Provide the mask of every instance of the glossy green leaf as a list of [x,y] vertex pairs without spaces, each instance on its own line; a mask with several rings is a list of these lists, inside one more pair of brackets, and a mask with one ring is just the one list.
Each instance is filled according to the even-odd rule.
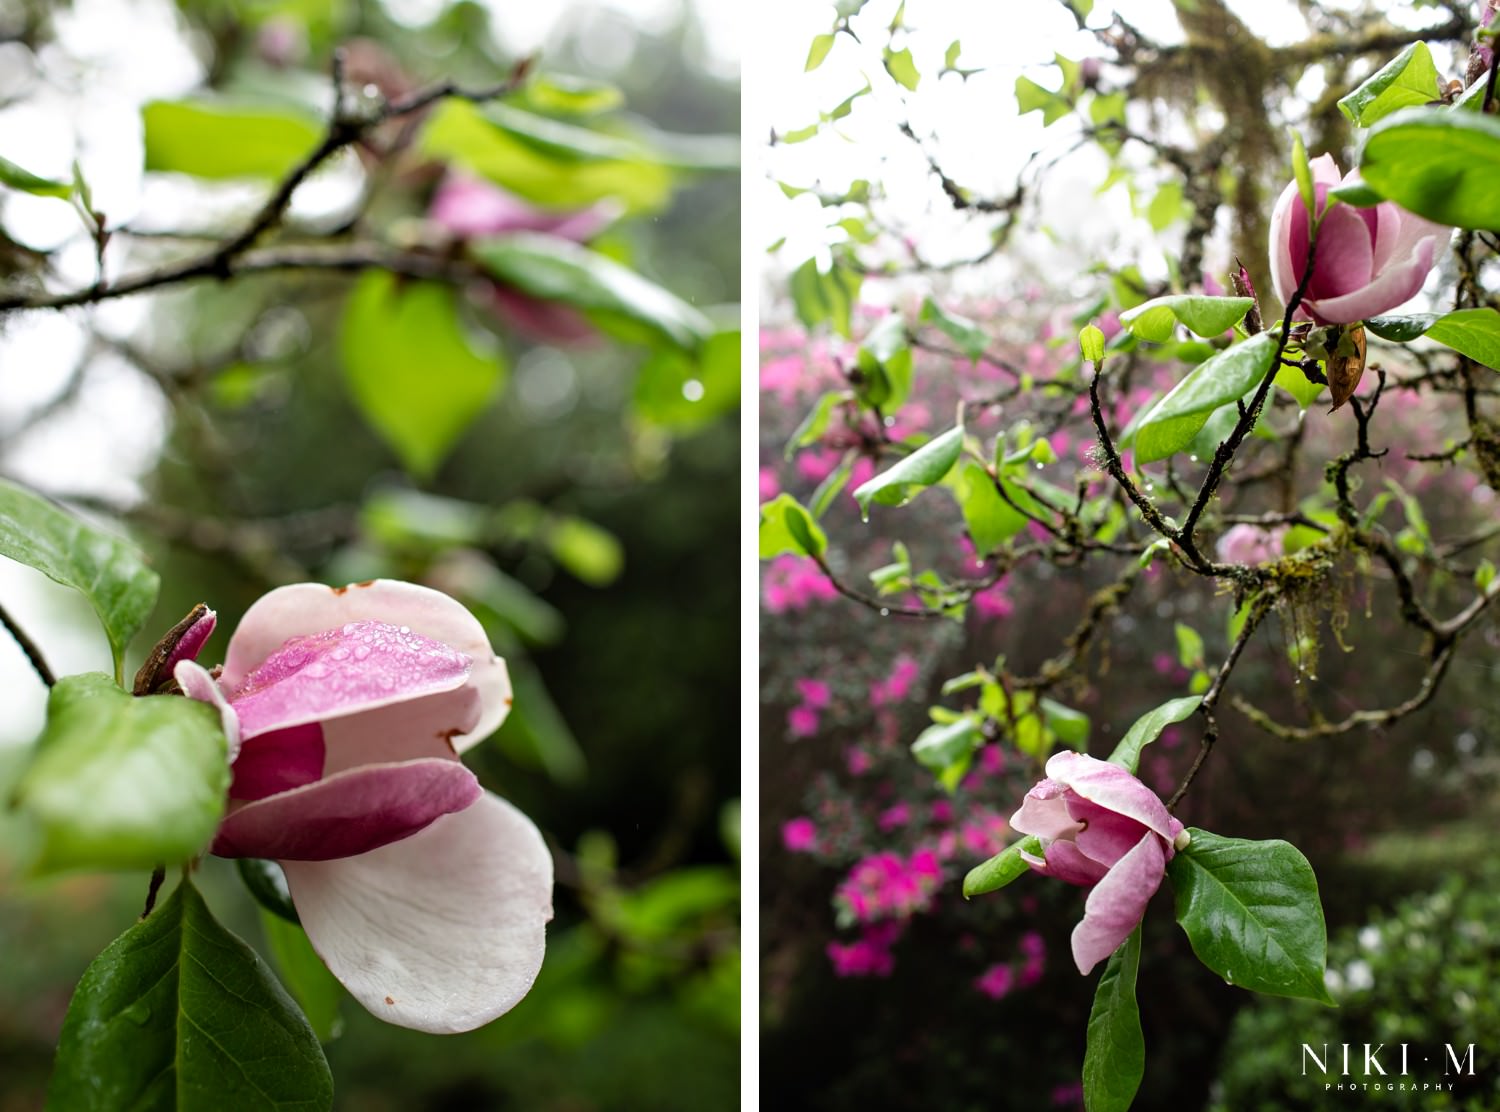
[[1493,369],[1500,369],[1500,313],[1488,306],[1455,311],[1438,318],[1426,331],[1427,337],[1458,351],[1476,362]]
[[613,140],[611,136],[514,111],[498,122],[475,105],[451,97],[436,105],[423,128],[420,151],[434,158],[455,163],[535,203],[552,208],[578,208],[609,198],[633,213],[661,209],[672,195],[674,173],[643,145]]
[[223,813],[230,777],[226,740],[218,712],[207,704],[177,696],[132,697],[101,672],[61,677],[49,693],[46,725],[13,792],[12,801],[30,821],[37,837],[32,869],[40,874],[75,868],[150,870],[158,863],[188,860],[208,846]]
[[533,234],[517,234],[474,241],[470,249],[483,268],[501,283],[540,300],[560,302],[580,310],[599,327],[630,341],[665,341],[694,353],[714,330],[702,312],[640,274],[606,256],[557,237]]
[[122,666],[124,650],[154,607],[160,583],[158,575],[147,567],[141,554],[125,541],[92,526],[56,504],[4,479],[0,479],[0,553],[84,594],[100,619],[110,644],[117,672]]
[[835,36],[831,33],[815,35],[811,41],[805,64],[804,71],[809,72],[818,68],[826,58],[834,44]]
[[244,178],[277,179],[284,177],[314,150],[323,136],[324,125],[313,116],[280,108],[205,101],[154,101],[142,106],[146,170],[178,172],[212,180]]
[[1439,79],[1429,48],[1421,41],[1409,45],[1359,86],[1338,101],[1338,106],[1351,123],[1361,127],[1370,127],[1379,120],[1402,108],[1426,104],[1437,98]]
[[1302,409],[1307,409],[1314,403],[1325,388],[1324,384],[1311,381],[1300,368],[1291,366],[1280,366],[1277,371],[1274,380],[1275,386],[1293,397]]
[[161,906],[114,941],[85,971],[64,1020],[47,1107],[50,1112],[119,1112],[126,1109],[179,1112],[234,1108],[235,1112],[322,1112],[332,1107],[333,1082],[315,1033],[266,965],[246,944],[215,921],[192,884],[185,879]]
[[1134,774],[1137,770],[1141,752],[1145,746],[1157,740],[1168,725],[1184,721],[1194,713],[1201,703],[1201,696],[1193,695],[1167,701],[1137,719],[1117,744],[1108,758],[1108,762],[1123,768]]
[[1100,362],[1104,359],[1105,345],[1105,338],[1103,333],[1096,325],[1090,324],[1082,329],[1079,334],[1080,355],[1084,360],[1094,363]]
[[1082,1075],[1085,1112],[1129,1112],[1144,1074],[1145,1047],[1136,995],[1136,986],[1141,950],[1141,927],[1137,926],[1109,959],[1099,980],[1087,1027],[1087,1043]]
[[1006,886],[1022,875],[1030,871],[1030,867],[1021,856],[1022,852],[1038,857],[1042,856],[1041,840],[1035,836],[1026,836],[974,868],[966,874],[963,885],[963,894],[965,898],[994,891]]
[[917,90],[921,78],[909,49],[893,50],[886,48],[883,55],[884,66],[891,77],[908,90],[913,92]]
[[247,890],[263,910],[290,923],[300,925],[300,917],[295,908],[283,870],[277,861],[252,858],[236,858],[236,869]]
[[827,322],[839,335],[850,336],[852,307],[858,298],[863,280],[862,274],[851,267],[841,266],[836,259],[829,272],[820,271],[815,260],[810,258],[794,271],[789,281],[789,290],[799,319],[810,331]]
[[1277,336],[1271,332],[1263,332],[1247,340],[1233,345],[1193,369],[1140,419],[1133,438],[1136,463],[1147,463],[1167,458],[1191,443],[1212,412],[1221,406],[1241,398],[1254,389],[1270,370],[1277,346]]
[[1407,314],[1372,317],[1365,321],[1365,325],[1369,331],[1384,339],[1394,342],[1408,342],[1422,336],[1440,316],[1440,314]]
[[456,295],[448,286],[426,282],[407,283],[385,272],[371,271],[359,278],[346,304],[341,333],[341,350],[346,381],[352,398],[369,424],[393,450],[407,470],[422,478],[430,477],[500,388],[506,370],[498,349],[480,350],[459,321]]
[[977,362],[987,350],[990,342],[987,334],[977,323],[943,309],[930,295],[924,300],[919,319],[922,323],[931,323],[956,344],[963,353],[973,362]]
[[953,491],[977,555],[985,556],[1022,531],[1028,523],[1028,518],[1004,500],[997,489],[995,480],[977,463],[967,462],[958,471],[953,483]]
[[1255,303],[1250,297],[1220,297],[1201,295],[1168,295],[1147,301],[1120,314],[1120,323],[1140,338],[1161,344],[1172,338],[1173,322],[1180,322],[1197,335],[1207,338],[1217,337],[1237,325]]
[[931,725],[922,731],[911,746],[912,754],[921,765],[935,772],[940,772],[962,761],[967,761],[984,740],[977,721],[972,715],[964,715],[952,722]]
[[1500,121],[1491,116],[1439,108],[1407,108],[1384,119],[1371,130],[1363,149],[1360,172],[1365,182],[1389,200],[1434,222],[1465,228],[1500,230],[1500,191],[1493,187],[1500,174]]
[[675,347],[659,350],[646,360],[639,372],[634,397],[635,411],[646,423],[680,433],[695,431],[738,409],[740,398],[740,331],[717,332],[709,337],[695,359]]
[[963,431],[961,427],[956,427],[935,437],[926,444],[885,471],[868,480],[853,492],[863,515],[867,518],[871,502],[895,506],[903,505],[922,490],[942,481],[957,461],[961,452]]
[[46,178],[33,174],[15,163],[0,156],[0,184],[34,195],[52,197],[66,200],[73,195],[73,186],[69,183]]
[[786,553],[820,556],[827,548],[827,539],[822,529],[804,507],[791,495],[783,493],[760,507],[758,548],[759,558],[765,560]]
[[1195,828],[1189,830],[1190,845],[1176,854],[1166,869],[1175,890],[1177,918],[1199,959],[1228,983],[1259,992],[1332,1003],[1325,986],[1326,930],[1316,879],[1305,857],[1285,840],[1256,841],[1228,838]]
[[1087,714],[1044,697],[1039,701],[1045,725],[1061,742],[1078,751],[1086,750],[1092,722]]
[[820,440],[828,428],[834,411],[842,403],[853,398],[852,392],[844,390],[826,392],[820,396],[791,435],[784,450],[784,457],[789,460],[794,456],[797,450]]
[[277,970],[288,991],[296,1001],[320,1043],[327,1043],[338,1037],[344,1027],[341,1012],[344,990],[316,953],[302,927],[262,909],[259,920]]
[[911,390],[914,363],[904,322],[899,314],[893,313],[883,318],[870,332],[858,349],[856,361],[861,376],[855,390],[866,404],[878,407],[888,414],[895,412],[903,405]]

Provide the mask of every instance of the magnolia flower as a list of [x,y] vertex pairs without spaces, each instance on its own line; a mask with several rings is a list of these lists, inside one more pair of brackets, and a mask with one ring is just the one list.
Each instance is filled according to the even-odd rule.
[[278,859],[304,929],[327,966],[361,1004],[390,1023],[436,1033],[470,1031],[507,1011],[527,993],[539,970],[551,913],[552,859],[535,825],[509,803],[485,791],[457,756],[495,730],[510,710],[511,690],[505,663],[495,655],[478,621],[460,604],[436,590],[382,579],[341,588],[304,583],[276,589],[253,604],[232,636],[223,668],[213,675],[188,658],[175,663],[174,675],[186,695],[219,706],[230,739],[233,774],[228,809],[211,849],[218,856]]
[[[451,171],[438,187],[430,203],[427,217],[457,239],[481,238],[523,232],[550,235],[576,243],[586,243],[619,217],[619,205],[605,200],[583,209],[547,210],[536,207],[486,180]],[[580,314],[568,306],[535,298],[493,282],[487,287],[499,312],[520,331],[540,341],[554,343],[576,342],[593,337],[593,330]]]
[[1220,559],[1228,563],[1254,565],[1272,562],[1280,558],[1285,537],[1288,530],[1285,525],[1266,528],[1247,523],[1240,523],[1230,528],[1217,542],[1216,551]]
[[[1358,322],[1400,306],[1419,291],[1449,230],[1412,214],[1387,201],[1371,208],[1356,208],[1342,203],[1327,211],[1328,192],[1354,175],[1342,176],[1331,154],[1311,161],[1317,211],[1326,212],[1317,234],[1313,274],[1299,307],[1299,314],[1323,325]],[[1273,212],[1270,230],[1270,266],[1275,292],[1283,303],[1289,303],[1305,271],[1309,239],[1309,216],[1294,181],[1283,190]]]
[[1041,838],[1044,858],[1021,853],[1033,870],[1089,889],[1083,918],[1072,934],[1072,952],[1081,974],[1085,974],[1115,951],[1139,923],[1151,896],[1156,892],[1184,829],[1152,791],[1121,767],[1076,752],[1066,751],[1053,755],[1046,764],[1047,778],[1034,785],[1009,823],[1015,830]]

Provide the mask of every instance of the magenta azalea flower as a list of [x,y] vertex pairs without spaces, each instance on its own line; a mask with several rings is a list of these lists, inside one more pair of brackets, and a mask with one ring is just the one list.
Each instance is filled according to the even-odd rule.
[[216,677],[188,658],[176,663],[174,675],[187,695],[219,706],[229,736],[233,775],[228,809],[211,849],[218,856],[278,859],[308,938],[334,975],[369,1011],[394,1024],[438,1034],[471,1030],[508,1011],[527,993],[539,971],[551,913],[552,861],[536,825],[508,803],[483,789],[457,756],[498,728],[512,704],[508,673],[477,620],[460,604],[436,590],[382,579],[342,588],[303,583],[274,590],[252,606],[231,638],[225,663]]
[[[1298,312],[1322,325],[1358,322],[1395,308],[1414,296],[1420,289],[1449,233],[1448,229],[1410,213],[1389,201],[1370,208],[1359,209],[1340,203],[1322,219],[1317,238],[1313,274]],[[1294,181],[1283,190],[1273,212],[1270,231],[1270,263],[1274,289],[1284,304],[1291,300],[1306,267],[1309,238],[1309,216]],[[1354,175],[1342,176],[1333,156],[1325,154],[1311,162],[1317,209],[1325,212],[1330,191]]]
[[1148,902],[1161,883],[1167,862],[1175,855],[1176,840],[1184,831],[1183,825],[1169,814],[1160,799],[1127,770],[1083,754],[1067,751],[1054,754],[1046,764],[1047,777],[1029,790],[1020,809],[1009,820],[1014,830],[1041,838],[1044,858],[1022,853],[1033,870],[1090,889],[1085,905],[1085,915],[1072,934],[1072,952],[1080,972],[1085,974],[1115,951],[1141,920]]

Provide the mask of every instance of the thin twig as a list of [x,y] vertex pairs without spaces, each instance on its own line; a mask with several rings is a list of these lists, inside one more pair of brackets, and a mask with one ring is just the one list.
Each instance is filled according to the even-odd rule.
[[39,648],[4,608],[0,605],[0,621],[16,642],[41,680],[50,688],[56,684],[56,677],[46,662]]

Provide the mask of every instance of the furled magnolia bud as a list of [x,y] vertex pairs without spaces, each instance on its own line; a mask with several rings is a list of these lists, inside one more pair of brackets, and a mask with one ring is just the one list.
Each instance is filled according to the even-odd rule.
[[1176,836],[1173,841],[1174,849],[1180,852],[1186,849],[1191,842],[1191,836],[1187,828],[1183,828]]

